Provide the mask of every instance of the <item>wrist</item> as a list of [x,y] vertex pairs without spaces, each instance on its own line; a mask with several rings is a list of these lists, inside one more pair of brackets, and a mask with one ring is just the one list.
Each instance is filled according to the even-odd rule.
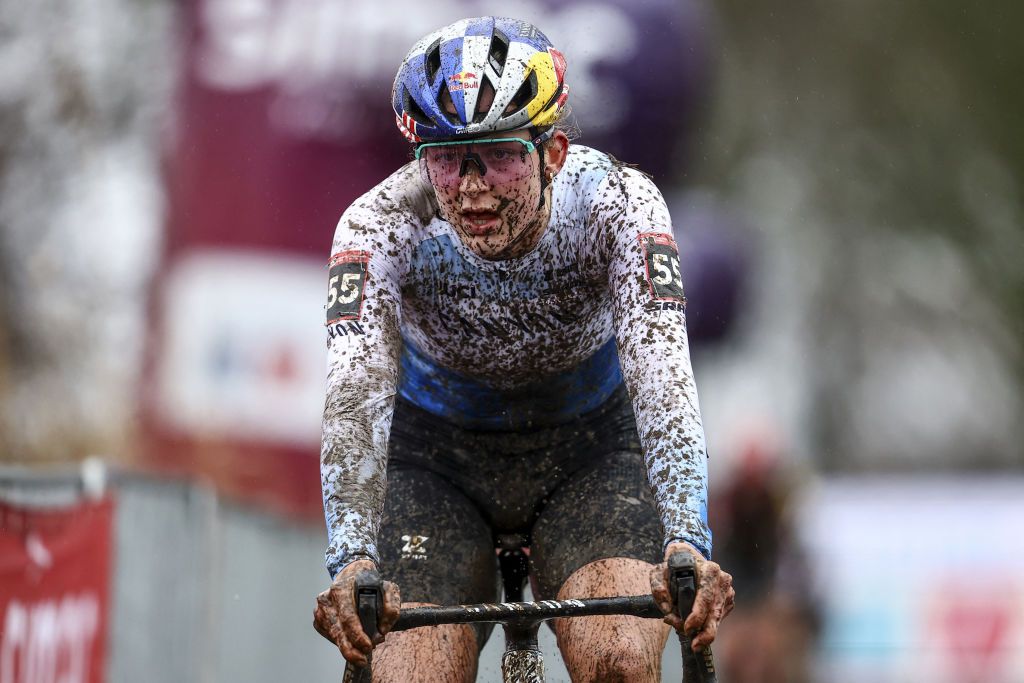
[[363,557],[357,557],[346,564],[339,570],[335,576],[334,581],[340,580],[344,575],[348,575],[369,569],[377,569],[376,563],[372,559]]
[[680,540],[672,540],[666,546],[664,557],[665,561],[667,561],[669,557],[677,552],[684,551],[689,552],[695,556],[698,560],[706,560],[703,554],[694,546],[688,542]]

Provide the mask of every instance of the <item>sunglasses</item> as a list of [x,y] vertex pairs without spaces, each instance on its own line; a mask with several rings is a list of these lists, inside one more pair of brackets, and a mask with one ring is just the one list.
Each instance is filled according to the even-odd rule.
[[475,165],[479,174],[494,184],[520,180],[532,174],[536,167],[531,155],[538,148],[534,142],[517,138],[492,138],[450,142],[426,143],[419,145],[415,151],[415,157],[423,166],[431,183],[435,185],[446,186],[458,184],[469,171],[471,165]]

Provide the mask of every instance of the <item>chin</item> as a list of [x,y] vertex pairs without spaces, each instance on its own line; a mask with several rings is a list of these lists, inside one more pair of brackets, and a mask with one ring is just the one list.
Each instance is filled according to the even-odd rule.
[[481,239],[475,239],[470,241],[466,244],[474,253],[483,258],[488,259],[493,259],[501,255],[501,249],[489,244],[488,244]]
[[466,246],[477,255],[485,259],[492,260],[497,260],[501,259],[504,252],[507,248],[508,244],[496,244],[493,239],[489,239],[490,235],[486,236],[464,236],[463,241]]

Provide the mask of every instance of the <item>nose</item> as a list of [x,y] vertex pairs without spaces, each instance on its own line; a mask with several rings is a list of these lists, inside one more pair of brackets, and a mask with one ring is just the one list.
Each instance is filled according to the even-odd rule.
[[467,194],[475,194],[488,190],[488,185],[476,164],[469,164],[466,172],[461,176],[459,187],[460,191]]
[[480,156],[474,150],[470,149],[466,153],[460,165],[460,177],[465,175],[474,165],[481,175],[486,175],[487,170]]

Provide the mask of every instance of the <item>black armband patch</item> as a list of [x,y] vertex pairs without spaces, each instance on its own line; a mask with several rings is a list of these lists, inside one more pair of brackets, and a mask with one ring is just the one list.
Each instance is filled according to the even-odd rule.
[[368,269],[369,252],[356,250],[338,252],[330,258],[329,284],[326,319],[328,325],[345,320],[360,320]]
[[653,299],[661,301],[676,301],[685,304],[685,299],[679,265],[678,249],[672,236],[664,233],[643,233],[638,236],[644,252],[647,279]]

